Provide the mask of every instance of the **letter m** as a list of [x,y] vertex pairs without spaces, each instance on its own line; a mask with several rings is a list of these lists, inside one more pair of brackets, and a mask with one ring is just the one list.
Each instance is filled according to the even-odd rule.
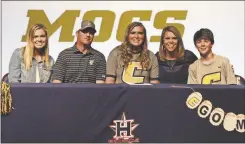
[[236,130],[237,129],[243,129],[244,131],[245,127],[245,119],[241,119],[243,120],[237,120]]
[[24,42],[26,41],[26,37],[30,28],[35,24],[39,23],[44,24],[47,29],[49,38],[54,32],[56,32],[59,27],[62,27],[59,39],[59,42],[72,42],[74,38],[72,34],[76,18],[77,16],[78,18],[80,14],[80,10],[66,10],[55,22],[51,24],[48,18],[43,10],[28,10],[27,17],[29,17],[29,22],[28,27],[26,31],[26,35],[23,35],[21,41]]

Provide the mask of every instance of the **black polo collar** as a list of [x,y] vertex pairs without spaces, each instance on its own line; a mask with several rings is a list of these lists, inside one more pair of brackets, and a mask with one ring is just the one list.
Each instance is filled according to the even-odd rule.
[[[75,43],[72,48],[73,52],[76,53],[81,53],[78,49],[76,45],[76,43]],[[94,56],[95,52],[94,50],[91,46],[88,50],[88,53],[86,54],[93,54]]]

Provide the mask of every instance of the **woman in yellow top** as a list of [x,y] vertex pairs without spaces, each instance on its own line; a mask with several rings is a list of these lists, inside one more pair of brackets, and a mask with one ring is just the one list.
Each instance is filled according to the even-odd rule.
[[113,49],[110,53],[108,57],[107,64],[107,68],[106,83],[112,84],[117,83],[142,84],[143,83],[152,83],[154,84],[159,83],[158,78],[158,64],[157,59],[153,52],[149,51],[147,45],[147,37],[146,30],[142,23],[138,22],[134,22],[129,24],[126,30],[124,40],[122,44]]

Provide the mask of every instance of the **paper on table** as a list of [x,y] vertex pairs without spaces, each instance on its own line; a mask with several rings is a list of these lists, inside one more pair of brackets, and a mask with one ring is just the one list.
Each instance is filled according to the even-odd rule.
[[134,83],[130,83],[124,82],[130,85],[153,85],[149,83],[136,84]]

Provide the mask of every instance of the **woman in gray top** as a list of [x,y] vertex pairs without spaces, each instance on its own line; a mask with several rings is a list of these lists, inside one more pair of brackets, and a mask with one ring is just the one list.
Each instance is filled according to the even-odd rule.
[[36,24],[28,31],[26,46],[21,48],[16,49],[13,53],[9,64],[9,75],[8,75],[10,84],[11,83],[45,83],[49,82],[51,74],[52,67],[54,63],[53,59],[49,54],[48,41],[48,37],[46,28],[41,24]]

